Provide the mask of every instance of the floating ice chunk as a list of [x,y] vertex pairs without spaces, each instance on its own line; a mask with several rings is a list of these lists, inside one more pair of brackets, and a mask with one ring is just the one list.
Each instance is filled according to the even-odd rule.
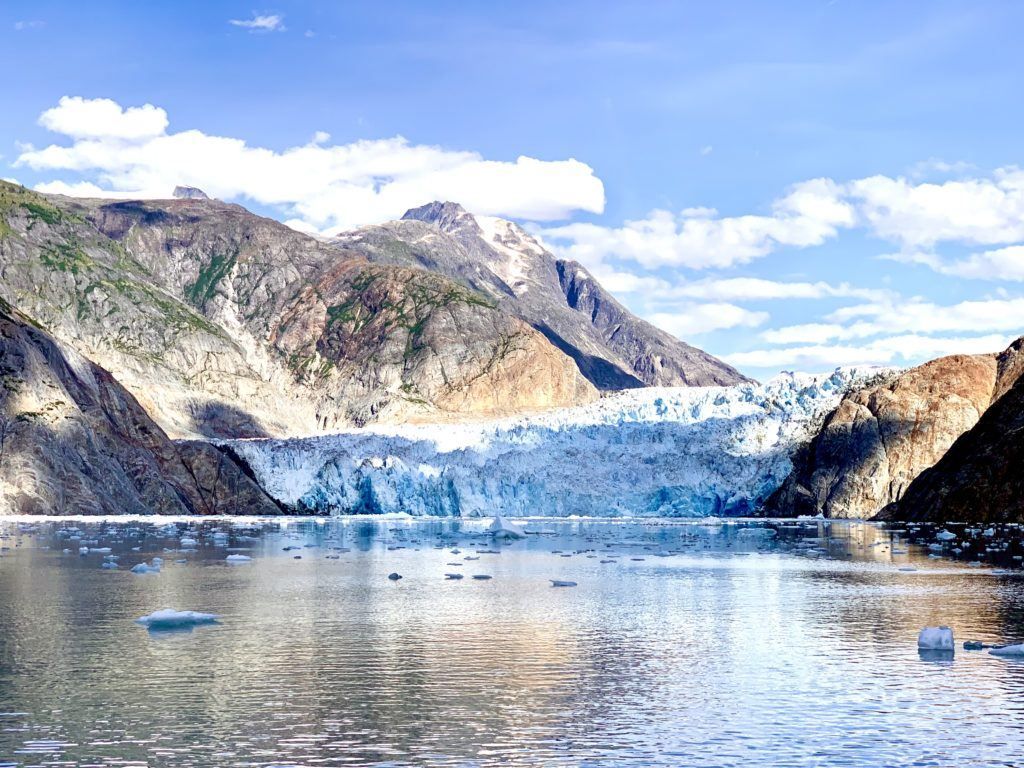
[[225,558],[226,562],[233,563],[240,563],[249,562],[253,559],[248,555],[236,554],[230,554]]
[[525,538],[525,531],[521,528],[510,523],[503,517],[499,515],[494,520],[487,530],[495,539],[516,539]]
[[989,653],[993,655],[1002,656],[1013,656],[1015,657],[1024,656],[1024,644],[1014,644],[990,649]]
[[146,563],[139,563],[130,569],[132,573],[141,574],[160,573],[161,569],[160,565],[155,563],[151,565]]
[[918,649],[925,650],[954,651],[954,638],[952,629],[946,626],[940,626],[936,627],[925,627],[920,631],[918,639]]
[[80,546],[78,551],[80,555],[84,555],[88,554],[89,550],[89,547],[85,546]]
[[101,564],[101,568],[105,569],[112,570],[118,569],[118,564],[113,561],[105,561]]
[[179,611],[171,609],[162,609],[134,620],[139,624],[146,626],[151,629],[162,629],[188,627],[203,624],[217,623],[219,615],[192,611]]
[[182,537],[179,541],[181,548],[193,548],[197,546],[197,540],[193,538],[189,537]]
[[956,534],[952,533],[944,528],[943,530],[938,533],[935,538],[939,541],[951,541],[957,538]]
[[573,587],[577,586],[577,582],[564,580],[560,580],[552,579],[551,582],[552,587]]
[[995,536],[995,532],[994,528],[988,528],[982,532],[982,536],[990,538]]

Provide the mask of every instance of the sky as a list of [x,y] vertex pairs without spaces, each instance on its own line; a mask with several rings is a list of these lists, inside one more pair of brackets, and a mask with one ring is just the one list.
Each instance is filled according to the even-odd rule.
[[306,231],[327,234],[399,217],[406,209],[436,199],[455,200],[473,212],[515,219],[561,256],[578,259],[632,311],[760,379],[782,370],[827,370],[841,364],[912,365],[943,354],[998,351],[1024,331],[1024,48],[1019,43],[1024,4],[1016,2],[879,2],[844,0],[757,2],[281,2],[258,6],[233,2],[8,2],[0,3],[0,60],[8,73],[0,102],[0,176],[43,191],[121,197],[168,197],[176,184],[189,184]]

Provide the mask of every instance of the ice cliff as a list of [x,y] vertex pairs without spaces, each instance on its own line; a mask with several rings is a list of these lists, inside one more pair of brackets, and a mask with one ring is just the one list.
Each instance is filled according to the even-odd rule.
[[727,387],[632,389],[587,405],[516,418],[470,424],[375,427],[316,437],[284,440],[245,440],[225,442],[248,463],[267,492],[294,509],[336,513],[407,513],[412,515],[613,516],[621,515],[682,517],[750,514],[781,483],[791,469],[790,452],[839,401],[845,390],[874,374],[875,370],[843,369],[824,375],[784,374],[763,385],[744,384]]

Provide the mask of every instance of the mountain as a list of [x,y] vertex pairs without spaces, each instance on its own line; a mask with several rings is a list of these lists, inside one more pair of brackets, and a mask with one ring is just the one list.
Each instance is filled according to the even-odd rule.
[[589,402],[598,394],[573,363],[540,333],[470,286],[425,270],[369,262],[364,256],[302,234],[237,206],[207,199],[114,202],[43,195],[0,181],[0,296],[90,359],[115,374],[163,428],[175,436],[242,437],[301,434],[381,420],[445,420],[496,415]]
[[130,394],[110,374],[63,345],[5,302],[0,301],[0,513],[43,514],[236,514],[271,515],[282,511],[228,454],[205,442],[172,442]]
[[334,242],[377,263],[421,267],[457,280],[491,299],[506,312],[525,321],[575,362],[582,374],[600,390],[613,390],[646,386],[711,386],[737,384],[749,380],[721,361],[634,316],[615,299],[578,263],[556,258],[518,225],[498,218],[474,215],[453,202],[435,202],[410,210],[398,221],[359,229],[339,236]]
[[1024,379],[1017,376],[1002,395],[998,398],[971,429],[959,437],[936,464],[923,472],[910,484],[903,497],[883,510],[881,516],[890,519],[937,522],[956,521],[979,523],[1024,522]]
[[901,373],[882,374],[877,381],[849,393],[826,419],[811,441],[796,452],[792,473],[766,503],[764,513],[777,516],[800,514],[858,518],[872,517],[889,504],[902,498],[921,473],[942,459],[961,436],[974,428],[993,403],[1014,387],[1024,367],[1024,357],[1019,353],[1024,340],[1019,340],[999,355],[957,355],[941,358]]
[[751,514],[790,472],[792,448],[806,438],[808,429],[837,404],[848,387],[864,382],[863,372],[845,369],[826,376],[784,374],[763,385],[747,383],[730,387],[630,389],[583,406],[491,421],[452,425],[443,431],[427,425],[377,426],[293,440],[247,440],[228,443],[269,493],[291,510],[324,513],[401,513],[442,516],[545,515],[690,517]]

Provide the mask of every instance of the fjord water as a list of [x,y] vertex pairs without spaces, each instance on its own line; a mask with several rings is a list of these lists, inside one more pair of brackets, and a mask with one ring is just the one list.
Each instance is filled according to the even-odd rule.
[[[482,521],[341,518],[333,520],[156,522],[2,524],[0,567],[0,765],[299,766],[361,765],[988,766],[1013,764],[1024,752],[1024,664],[961,649],[952,657],[920,655],[916,632],[927,624],[950,624],[962,640],[1018,641],[1024,631],[1024,578],[928,557],[926,551],[892,552],[895,533],[862,523],[764,523],[531,521],[527,539],[503,546],[484,538]],[[132,620],[163,607],[218,613],[221,622],[189,631],[152,632]],[[127,568],[156,555],[165,559],[160,574],[134,575]],[[77,554],[89,542],[118,556],[119,570],[100,568],[106,553]],[[196,551],[177,551],[182,534],[198,540]],[[552,588],[549,578],[576,581],[577,587]],[[252,556],[251,562],[227,564],[231,552]]]

